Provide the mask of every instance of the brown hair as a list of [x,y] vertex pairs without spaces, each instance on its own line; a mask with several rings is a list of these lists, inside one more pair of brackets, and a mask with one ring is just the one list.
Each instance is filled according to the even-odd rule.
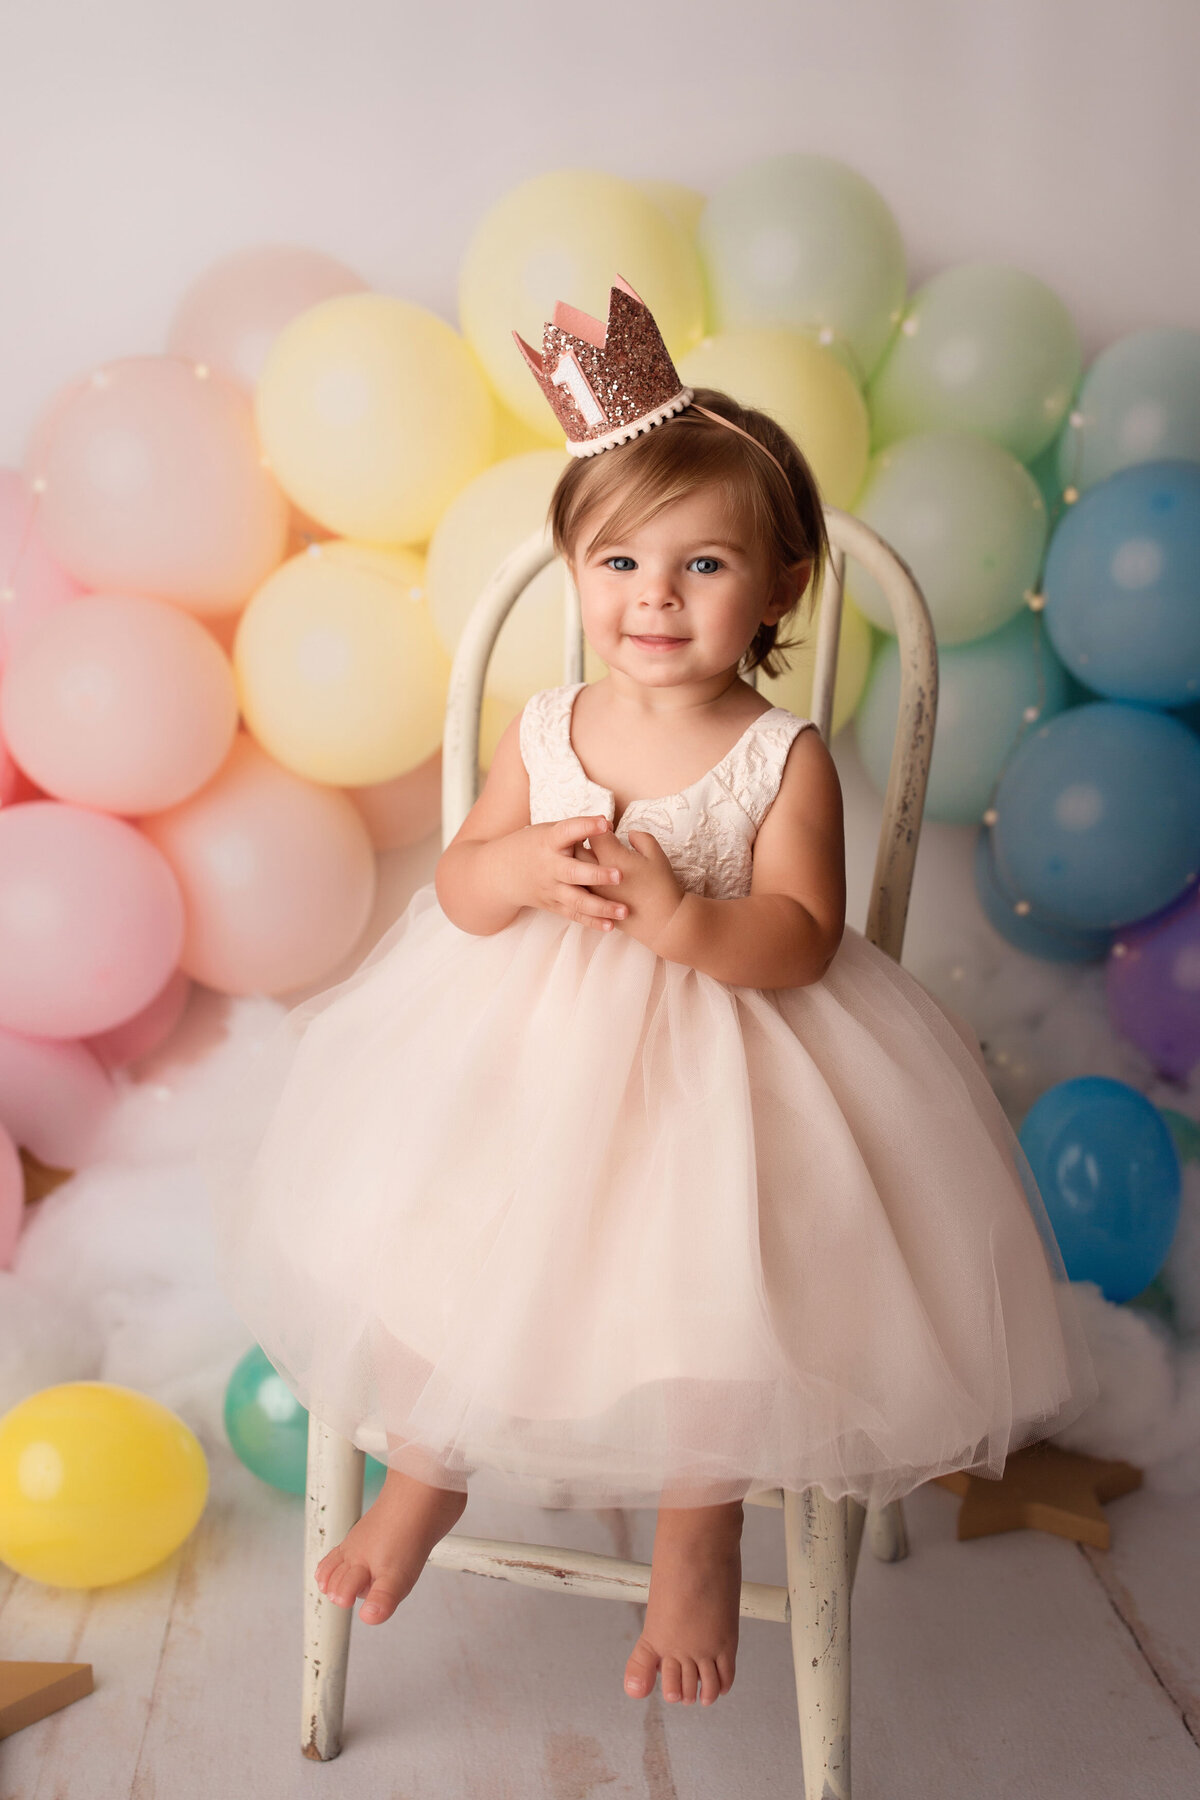
[[[643,523],[697,487],[711,482],[723,486],[732,509],[749,527],[755,545],[767,552],[772,583],[786,567],[811,558],[813,567],[806,591],[814,608],[830,551],[820,495],[811,467],[792,438],[767,414],[741,405],[722,391],[694,389],[695,403],[720,414],[765,446],[784,468],[785,474],[741,436],[689,407],[626,444],[586,458],[573,459],[557,483],[547,514],[558,554],[569,556],[583,518],[596,509],[602,520],[585,549]],[[801,595],[777,625],[761,624],[738,666],[744,674],[759,666],[771,678],[790,666],[781,652],[802,645],[804,638],[777,639],[780,629],[798,611]]]

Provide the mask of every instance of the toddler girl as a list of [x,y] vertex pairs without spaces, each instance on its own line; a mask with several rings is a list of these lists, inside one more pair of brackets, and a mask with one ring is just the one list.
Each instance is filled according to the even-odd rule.
[[625,1692],[710,1704],[735,1676],[743,1499],[778,1485],[881,1504],[948,1470],[1001,1473],[1007,1453],[1076,1417],[1096,1395],[1094,1374],[1041,1198],[973,1045],[907,971],[846,924],[841,797],[832,757],[811,723],[767,702],[743,677],[779,668],[783,630],[818,581],[827,549],[819,494],[802,454],[777,424],[717,393],[682,389],[646,311],[619,282],[607,328],[561,307],[534,366],[577,451],[552,498],[553,535],[578,584],[584,630],[608,674],[536,693],[499,740],[484,789],[427,883],[352,977],[287,1014],[264,1073],[274,1108],[238,1200],[219,1222],[225,1279],[244,1317],[310,1412],[389,1464],[381,1495],[315,1573],[324,1593],[371,1623],[389,1618],[475,1486],[547,1506],[658,1507],[646,1625],[625,1667]]

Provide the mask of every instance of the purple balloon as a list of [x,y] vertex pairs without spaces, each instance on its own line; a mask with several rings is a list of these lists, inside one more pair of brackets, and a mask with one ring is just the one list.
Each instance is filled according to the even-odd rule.
[[1183,1082],[1200,1059],[1200,886],[1194,884],[1177,902],[1146,919],[1119,929],[1107,961],[1106,982],[1110,1018],[1118,1031],[1144,1051],[1162,1075]]

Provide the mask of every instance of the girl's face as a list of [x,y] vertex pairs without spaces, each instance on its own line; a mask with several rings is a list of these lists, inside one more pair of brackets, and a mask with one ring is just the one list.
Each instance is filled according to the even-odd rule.
[[583,517],[572,562],[586,637],[604,662],[644,685],[667,686],[714,677],[735,669],[761,623],[777,623],[802,591],[808,568],[803,563],[773,583],[766,554],[752,545],[749,533],[730,511],[722,488],[704,485],[622,535],[584,550],[599,521]]

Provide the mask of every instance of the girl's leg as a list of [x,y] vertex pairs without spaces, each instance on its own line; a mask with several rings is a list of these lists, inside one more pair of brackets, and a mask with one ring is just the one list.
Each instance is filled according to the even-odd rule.
[[647,1698],[661,1667],[663,1699],[693,1704],[699,1687],[701,1703],[707,1706],[730,1689],[734,1678],[740,1616],[742,1501],[708,1505],[699,1491],[691,1495],[671,1494],[672,1505],[661,1504],[657,1518],[649,1596],[643,1632],[628,1660],[625,1672],[625,1691],[632,1697]]
[[[467,1504],[466,1491],[438,1484],[437,1476],[448,1482],[450,1477],[437,1460],[409,1444],[405,1460],[421,1469],[424,1479],[389,1466],[380,1494],[343,1540],[319,1562],[315,1575],[320,1589],[338,1605],[350,1607],[361,1594],[367,1596],[358,1616],[366,1623],[384,1623],[415,1584],[433,1546],[456,1524]],[[388,1435],[389,1451],[404,1448],[404,1440]]]

